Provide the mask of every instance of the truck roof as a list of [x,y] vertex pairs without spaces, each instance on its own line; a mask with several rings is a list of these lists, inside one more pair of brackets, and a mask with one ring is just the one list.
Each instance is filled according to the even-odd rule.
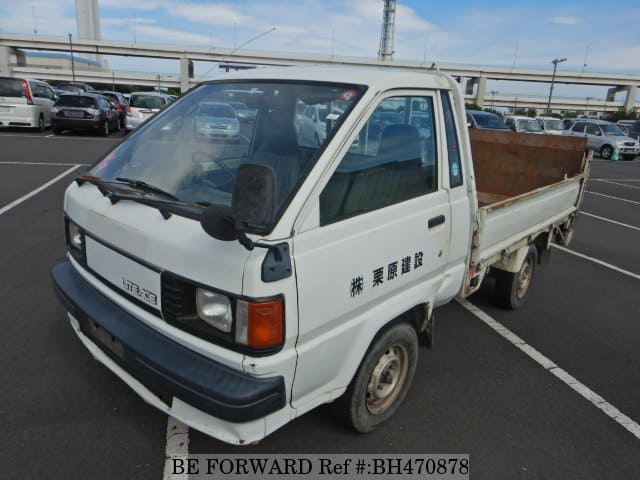
[[427,88],[450,89],[449,82],[444,74],[431,70],[420,72],[397,69],[390,67],[356,67],[322,66],[297,66],[293,67],[268,67],[223,74],[214,80],[228,79],[275,80],[295,80],[358,84],[376,88],[382,90],[388,88]]

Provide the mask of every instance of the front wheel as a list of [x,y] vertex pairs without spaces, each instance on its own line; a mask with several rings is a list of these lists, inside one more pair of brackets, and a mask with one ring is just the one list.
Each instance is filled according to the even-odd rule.
[[102,127],[101,134],[101,135],[105,137],[109,136],[110,132],[109,123],[108,119],[107,121],[106,119]]
[[404,399],[411,384],[416,367],[418,352],[418,339],[414,328],[407,324],[403,323],[394,326],[382,333],[372,345],[363,360],[356,374],[344,395],[336,403],[337,413],[351,426],[359,432],[365,433],[373,430],[392,416]]
[[529,294],[537,262],[537,251],[534,246],[530,246],[519,272],[509,272],[501,270],[497,270],[495,274],[496,279],[495,290],[497,303],[504,308],[510,310],[516,310],[523,306]]
[[600,153],[602,158],[606,160],[608,160],[612,157],[613,153],[613,147],[609,145],[604,145],[601,149]]

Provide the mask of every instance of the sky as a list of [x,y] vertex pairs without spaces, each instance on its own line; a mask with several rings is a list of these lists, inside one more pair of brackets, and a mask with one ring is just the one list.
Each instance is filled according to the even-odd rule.
[[[445,2],[433,0],[398,0],[395,35],[395,60],[453,63],[530,68],[552,68],[551,59],[568,58],[559,68],[576,71],[609,72],[640,74],[640,2],[608,0],[556,1],[539,0],[532,2],[486,0]],[[99,0],[102,38],[127,42],[171,44],[214,48],[218,47],[341,55],[377,58],[383,6],[382,0],[231,0],[221,2],[200,0]],[[62,36],[77,35],[74,0],[0,0],[0,32]],[[109,61],[112,68],[170,73],[178,71],[178,62],[111,57]],[[509,93],[545,94],[549,86],[516,84],[512,82],[493,82],[488,88]],[[579,97],[594,95],[601,98],[607,94],[604,88],[568,86],[559,85],[554,93],[560,96]],[[205,74],[210,65],[196,63],[196,75]]]

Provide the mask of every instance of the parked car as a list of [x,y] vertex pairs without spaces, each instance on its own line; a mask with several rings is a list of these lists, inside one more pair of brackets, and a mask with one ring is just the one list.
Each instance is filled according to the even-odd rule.
[[542,128],[536,119],[529,117],[512,115],[514,116],[507,116],[505,120],[505,124],[511,129],[516,132],[527,133],[542,134],[543,130]]
[[242,102],[228,102],[235,111],[239,120],[242,122],[247,122],[251,120],[255,120],[256,114],[256,110],[248,108],[246,104]]
[[640,154],[640,146],[639,141],[626,135],[615,123],[599,120],[578,119],[571,128],[565,131],[565,135],[578,136],[583,136],[587,138],[587,148],[599,152],[602,159],[610,159],[616,148],[624,160],[633,160],[636,156]]
[[563,135],[564,127],[562,120],[554,117],[549,117],[541,116],[535,118],[545,134],[559,135]]
[[626,124],[625,123],[627,130],[627,136],[636,139],[640,138],[640,120],[635,120],[630,123]]
[[194,134],[196,138],[205,138],[212,139],[217,138],[238,140],[240,132],[240,125],[238,117],[235,110],[228,103],[218,102],[203,102],[199,104],[195,119],[195,129]]
[[138,92],[130,94],[129,101],[129,105],[126,109],[125,131],[128,132],[132,131],[145,121],[163,108],[171,102],[170,97],[165,94],[153,92]]
[[108,136],[111,131],[118,130],[119,125],[117,109],[113,108],[106,98],[99,94],[94,93],[74,92],[69,92],[60,96],[52,108],[52,119],[53,133],[60,134],[65,130],[90,130],[95,131],[104,136]]
[[56,89],[63,90],[69,92],[77,92],[94,93],[97,91],[93,87],[89,85],[84,83],[74,82],[64,82],[56,84]]
[[298,120],[296,127],[297,134],[300,145],[315,147],[320,145],[326,139],[326,117],[328,113],[328,108],[326,105],[319,104],[315,105],[307,105],[304,110],[302,115],[297,118]]
[[466,115],[467,124],[469,128],[474,128],[496,130],[509,130],[509,129],[501,118],[493,113],[480,110],[467,110]]
[[51,124],[51,108],[56,99],[56,95],[47,83],[32,79],[5,77],[0,77],[0,127],[22,127],[31,128],[42,131]]
[[[126,109],[128,106],[128,102],[122,93],[113,91],[102,91],[101,94],[106,98],[113,101],[115,105],[116,109],[118,113],[119,122],[120,126],[124,126],[126,122]],[[120,128],[117,129],[120,130]]]

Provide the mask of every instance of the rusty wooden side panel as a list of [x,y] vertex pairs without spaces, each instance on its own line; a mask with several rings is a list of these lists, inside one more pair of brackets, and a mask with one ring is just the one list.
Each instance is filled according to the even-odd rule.
[[578,137],[531,134],[474,129],[469,129],[477,189],[479,193],[513,197],[559,182],[566,177],[571,178],[583,172],[584,166],[583,158],[586,146],[586,139]]

